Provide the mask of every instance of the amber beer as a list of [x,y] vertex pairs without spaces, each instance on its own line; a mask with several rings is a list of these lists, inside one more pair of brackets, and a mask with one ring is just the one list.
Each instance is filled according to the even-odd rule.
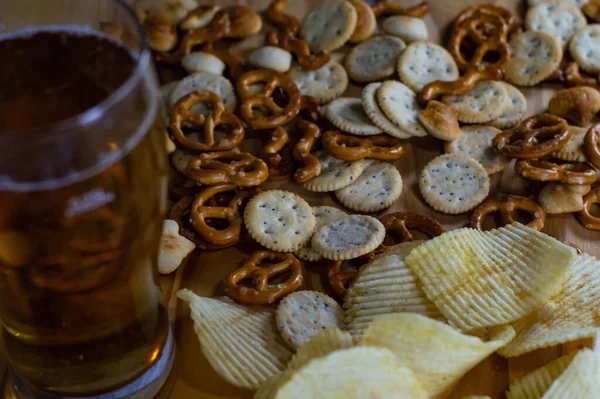
[[31,397],[93,396],[115,391],[144,375],[162,355],[169,333],[169,324],[157,281],[157,248],[165,207],[166,159],[162,121],[154,122],[156,88],[131,80],[138,71],[139,56],[117,41],[91,30],[52,26],[0,35],[0,213],[0,314],[4,342],[13,380],[36,392]]

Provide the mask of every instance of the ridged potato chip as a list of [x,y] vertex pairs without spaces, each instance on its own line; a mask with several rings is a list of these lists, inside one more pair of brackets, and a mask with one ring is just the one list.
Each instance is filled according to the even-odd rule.
[[422,384],[430,398],[444,398],[464,374],[514,337],[514,331],[512,327],[506,326],[497,327],[492,331],[490,340],[484,341],[477,337],[466,335],[446,324],[414,313],[395,313],[376,317],[366,331],[360,345],[386,348],[392,351],[398,358],[400,363],[413,371],[416,377]]
[[334,352],[320,359],[315,359],[295,373],[292,377],[277,393],[276,399],[355,399],[378,398],[413,399],[427,399],[427,395],[410,369],[400,366],[395,355],[387,349],[368,347],[363,346],[340,350]]
[[591,255],[581,253],[570,266],[567,277],[561,289],[556,293],[540,308],[512,324],[517,333],[514,340],[499,351],[502,356],[513,357],[541,348],[547,347],[583,338],[593,337],[600,326],[600,261]]
[[373,319],[378,315],[402,312],[411,312],[441,320],[445,320],[438,309],[425,295],[415,274],[406,264],[404,260],[411,250],[419,245],[424,241],[413,241],[392,246],[361,268],[357,277],[350,285],[344,297],[345,319],[347,329],[353,336],[360,338]]
[[566,277],[571,262],[576,256],[576,250],[545,234],[520,224],[514,224],[486,232],[465,228],[455,230],[432,239],[415,248],[405,260],[419,278],[425,293],[452,325],[464,331],[472,331],[480,328],[510,323],[522,318],[540,306],[559,290]]
[[274,309],[261,306],[246,306],[235,303],[226,298],[222,299],[216,299],[199,296],[187,289],[183,289],[178,292],[177,296],[189,304],[196,334],[199,339],[202,351],[211,365],[220,376],[228,382],[241,388],[256,389],[270,377],[284,370],[286,362],[291,358],[292,353],[285,344],[279,334],[275,325]]

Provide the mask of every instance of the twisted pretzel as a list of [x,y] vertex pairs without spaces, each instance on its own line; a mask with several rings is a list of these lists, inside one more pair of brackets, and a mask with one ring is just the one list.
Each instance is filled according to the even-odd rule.
[[291,33],[286,31],[280,32],[271,31],[266,36],[266,44],[284,49],[294,55],[295,55],[298,63],[304,70],[317,70],[330,61],[332,55],[328,52],[322,51],[312,54],[310,49],[306,41],[298,38]]
[[[303,271],[301,263],[291,254],[287,253],[279,253],[265,250],[255,252],[241,264],[241,266],[229,274],[224,280],[225,292],[230,298],[239,303],[257,305],[261,305],[270,304],[274,302],[299,288],[303,282]],[[288,273],[290,274],[284,282],[270,283],[269,280]],[[245,279],[251,280],[253,287],[247,287],[238,284]],[[263,268],[260,264],[269,261],[275,262],[271,265]]]
[[218,58],[227,65],[230,75],[233,80],[237,79],[245,72],[242,58],[235,54],[228,51],[220,51],[214,50],[212,43],[206,43],[201,47],[201,51],[212,54]]
[[311,96],[305,96],[303,95],[301,99],[300,114],[302,118],[312,122],[316,122],[320,119],[321,115],[320,109],[320,105],[319,101],[315,98]]
[[589,162],[597,168],[600,169],[600,124],[596,124],[589,129],[584,139],[584,148],[587,159],[588,158]]
[[470,221],[470,227],[478,230],[482,230],[482,226],[485,218],[489,215],[493,213],[496,218],[497,227],[512,224],[515,220],[512,215],[512,212],[519,211],[524,211],[532,215],[532,221],[527,224],[528,227],[541,231],[544,226],[546,214],[541,206],[525,197],[512,195],[508,195],[494,200],[487,200],[478,207],[474,212]]
[[356,267],[342,271],[341,269],[344,263],[349,264],[348,261],[338,260],[329,260],[327,264],[327,274],[329,283],[334,292],[336,293],[339,298],[343,298],[349,283],[358,273],[358,265],[352,265]]
[[571,136],[568,124],[564,119],[547,113],[543,113],[528,118],[515,127],[504,131],[496,136],[493,141],[493,145],[496,151],[508,157],[525,159],[540,158],[560,149],[567,143]]
[[557,164],[552,162],[541,160],[519,160],[515,165],[515,171],[521,176],[530,180],[549,182],[561,182],[567,184],[572,184],[587,185],[592,184],[596,181],[597,175],[595,169],[591,166],[585,163],[573,163]]
[[471,91],[479,80],[498,80],[502,78],[503,70],[500,69],[481,71],[474,69],[470,69],[455,81],[435,81],[428,84],[418,93],[417,98],[421,104],[425,104],[429,101],[437,98],[443,95],[451,95],[458,96],[463,95]]
[[[289,136],[283,127],[276,127],[272,132],[268,139],[261,150],[258,156],[269,166],[269,180],[282,180],[288,178],[294,167],[291,151],[292,146],[288,145],[289,141]],[[288,148],[288,152],[284,150]]]
[[190,160],[186,168],[186,175],[191,179],[205,185],[214,185],[231,183],[241,187],[248,187],[257,186],[263,183],[268,177],[268,168],[264,161],[248,153],[241,153],[230,151],[204,153]]
[[485,15],[493,15],[502,18],[507,27],[507,33],[509,34],[517,31],[519,28],[516,17],[506,8],[489,4],[483,4],[475,6],[464,9],[455,19],[453,24],[454,30],[461,26],[467,19],[478,18]]
[[419,18],[423,17],[429,13],[429,6],[427,2],[422,2],[415,6],[408,8],[403,8],[400,4],[390,1],[382,1],[384,2],[379,2],[372,6],[372,9],[376,17],[379,17],[393,15],[401,15],[414,17]]
[[564,69],[564,81],[568,87],[583,86],[589,86],[598,89],[600,89],[597,79],[583,74],[580,71],[580,66],[574,61],[570,61],[572,62],[567,63]]
[[600,204],[600,187],[596,187],[589,192],[583,199],[584,203],[584,207],[582,211],[579,211],[576,215],[579,220],[585,228],[592,230],[600,230],[600,218],[592,215],[591,210],[592,206],[596,204]]
[[285,13],[284,11],[288,0],[273,0],[269,5],[266,11],[266,15],[270,22],[275,25],[279,29],[284,32],[290,33],[293,35],[297,35],[300,27],[300,21],[295,17]]
[[[239,144],[243,140],[245,133],[243,126],[240,120],[232,113],[225,111],[224,105],[220,97],[212,91],[196,91],[188,94],[181,98],[175,105],[172,110],[170,120],[170,129],[175,140],[185,147],[197,151],[219,151],[232,149]],[[203,127],[205,143],[201,143],[188,139],[182,130],[182,126],[184,122],[195,127]],[[212,111],[207,117],[195,113],[189,110],[195,105],[202,102],[210,102],[212,105]],[[216,142],[214,136],[215,128],[221,125],[226,125],[232,127],[231,133],[225,137]]]
[[[288,122],[298,114],[301,102],[301,94],[295,83],[286,75],[270,69],[258,69],[246,73],[237,80],[236,87],[242,101],[240,109],[240,113],[245,122],[254,128],[259,129],[271,129],[282,125]],[[284,107],[280,107],[272,98],[276,88],[283,90],[286,96],[287,103]],[[265,85],[259,93],[252,93],[249,87],[258,83],[262,83]],[[272,113],[268,116],[262,116],[253,112],[257,108],[265,108]]]
[[347,134],[337,130],[332,130],[324,133],[323,137],[321,141],[324,148],[328,153],[334,157],[342,160],[353,161],[368,158],[383,160],[395,160],[401,158],[404,153],[404,150],[399,139],[383,134],[365,137],[360,137]]
[[303,183],[317,176],[321,173],[321,164],[317,157],[316,157],[310,153],[314,146],[321,136],[321,131],[318,125],[305,120],[299,119],[296,123],[296,128],[303,132],[303,137],[295,144],[293,151],[293,157],[300,167],[294,174],[294,180],[298,183]]

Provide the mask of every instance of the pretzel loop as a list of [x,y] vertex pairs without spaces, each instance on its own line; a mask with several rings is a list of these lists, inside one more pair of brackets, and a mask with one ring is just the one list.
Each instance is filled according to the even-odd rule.
[[[303,280],[303,272],[301,263],[291,254],[278,253],[266,250],[254,252],[242,265],[227,276],[224,281],[225,289],[226,294],[232,299],[237,302],[245,304],[263,305],[272,303],[292,292],[299,288],[302,284]],[[283,282],[271,285],[269,280],[285,273],[290,273],[289,277]],[[248,287],[239,285],[240,281],[251,278],[253,287]],[[271,261],[276,262],[271,265],[266,267],[260,265],[267,261]]]
[[409,8],[404,8],[399,4],[395,2],[391,1],[383,1],[379,2],[372,6],[372,9],[376,17],[386,16],[393,15],[400,15],[409,16],[417,18],[421,18],[429,13],[429,6],[427,2],[423,2]]
[[205,185],[214,185],[231,183],[241,187],[250,187],[259,185],[268,179],[268,167],[262,160],[248,153],[241,153],[230,151],[204,153],[191,159],[188,163],[186,169],[186,175],[191,179]]
[[332,130],[324,133],[322,143],[325,150],[334,157],[342,160],[353,161],[368,158],[383,160],[395,160],[401,158],[404,152],[403,146],[400,143],[399,139],[383,134],[365,137],[360,137],[347,134],[337,130]]
[[584,141],[584,148],[587,159],[588,157],[589,162],[597,168],[600,169],[600,124],[596,124],[590,128],[586,134]]
[[592,230],[600,230],[600,218],[595,216],[591,212],[592,206],[600,204],[600,187],[596,187],[589,192],[583,199],[584,203],[584,207],[582,211],[578,212],[576,215],[579,220],[585,228]]
[[443,95],[453,95],[458,96],[463,95],[471,91],[477,82],[481,80],[496,80],[501,79],[503,73],[501,69],[497,69],[493,70],[489,69],[483,72],[476,69],[470,69],[465,74],[454,81],[435,81],[428,84],[419,92],[417,98],[420,103],[425,104],[429,101]]
[[358,268],[350,269],[343,271],[341,270],[344,263],[344,261],[340,260],[329,260],[327,266],[327,274],[329,283],[334,292],[336,293],[339,298],[343,298],[345,292],[349,283],[358,273]]
[[266,11],[266,17],[283,32],[287,32],[295,35],[298,33],[300,26],[300,21],[295,17],[285,13],[284,11],[288,0],[273,0],[269,5]]
[[271,46],[279,47],[295,55],[298,63],[304,70],[315,70],[320,68],[330,61],[331,58],[331,54],[323,51],[312,54],[307,42],[298,38],[291,33],[286,31],[280,32],[271,31],[266,36],[266,43]]
[[515,165],[515,169],[518,174],[527,179],[546,182],[551,181],[561,182],[567,184],[576,184],[583,185],[592,184],[596,181],[597,175],[595,169],[591,166],[585,163],[573,163],[557,164],[552,162],[541,160],[519,160]]
[[495,214],[497,222],[497,227],[504,226],[515,222],[512,213],[519,210],[527,212],[532,216],[532,220],[526,225],[541,232],[544,225],[546,217],[546,213],[541,206],[525,197],[512,195],[508,195],[494,200],[488,200],[481,204],[474,212],[470,221],[470,227],[478,230],[482,230],[482,226],[485,219],[489,214]]
[[300,166],[294,174],[294,180],[298,183],[303,183],[317,176],[321,173],[321,164],[317,157],[316,157],[310,153],[313,148],[321,136],[321,131],[318,125],[305,120],[299,119],[296,123],[296,128],[303,132],[303,137],[295,144],[293,151],[293,156],[295,160]]
[[[238,210],[240,203],[236,200],[227,207],[216,207],[204,205],[207,201],[217,194],[225,192],[236,192],[236,186],[229,184],[214,186],[205,188],[195,199],[191,207],[191,214],[192,224],[196,232],[200,234],[202,238],[214,244],[223,245],[233,244],[239,240],[241,230],[241,226],[243,222]],[[228,221],[228,227],[221,229],[217,229],[212,227],[207,224],[206,219],[222,219]]]
[[273,131],[264,145],[259,154],[260,158],[265,161],[269,168],[269,180],[280,180],[288,178],[292,171],[294,166],[291,151],[291,145],[288,145],[289,141],[289,136],[283,127],[276,127]]

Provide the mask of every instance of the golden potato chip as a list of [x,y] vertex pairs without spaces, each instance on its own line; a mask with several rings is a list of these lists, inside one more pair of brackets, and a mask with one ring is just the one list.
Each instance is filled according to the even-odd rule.
[[489,341],[484,341],[477,337],[466,335],[446,324],[414,313],[395,313],[376,317],[365,332],[361,345],[381,347],[391,350],[398,357],[400,364],[411,369],[431,398],[444,398],[464,374],[496,350],[504,345],[514,337],[514,329],[509,326],[494,327]]
[[339,350],[329,354],[325,357],[313,360],[294,374],[290,380],[277,392],[276,399],[355,399],[378,398],[413,399],[427,399],[427,395],[410,369],[400,366],[395,355],[387,349],[363,346]]
[[290,380],[294,373],[294,370],[286,370],[267,379],[254,394],[253,399],[275,399],[277,393],[282,386]]
[[545,234],[520,224],[514,224],[487,232],[465,228],[452,231],[428,241],[415,248],[405,260],[419,278],[425,293],[452,325],[464,331],[472,331],[479,328],[505,324],[522,318],[540,306],[559,290],[566,276],[570,263],[576,256],[576,250]]
[[594,257],[587,254],[581,254],[572,262],[562,288],[549,299],[543,306],[532,313],[512,324],[517,334],[514,340],[499,351],[502,356],[513,357],[541,348],[547,347],[583,338],[593,337],[600,326],[600,261]]
[[178,292],[178,297],[189,304],[196,334],[200,341],[202,352],[215,370],[223,379],[236,386],[249,389],[256,389],[270,377],[285,369],[285,365],[292,355],[280,336],[275,325],[274,310],[268,307],[258,306],[247,306],[235,303],[227,298],[217,299],[197,296],[188,289],[183,289]]
[[419,245],[424,241],[413,241],[392,246],[359,270],[359,274],[347,290],[344,301],[346,327],[354,337],[360,338],[375,316],[386,314],[402,312],[413,312],[437,319],[445,320],[438,309],[425,295],[415,274],[406,264],[404,260],[411,250]]

